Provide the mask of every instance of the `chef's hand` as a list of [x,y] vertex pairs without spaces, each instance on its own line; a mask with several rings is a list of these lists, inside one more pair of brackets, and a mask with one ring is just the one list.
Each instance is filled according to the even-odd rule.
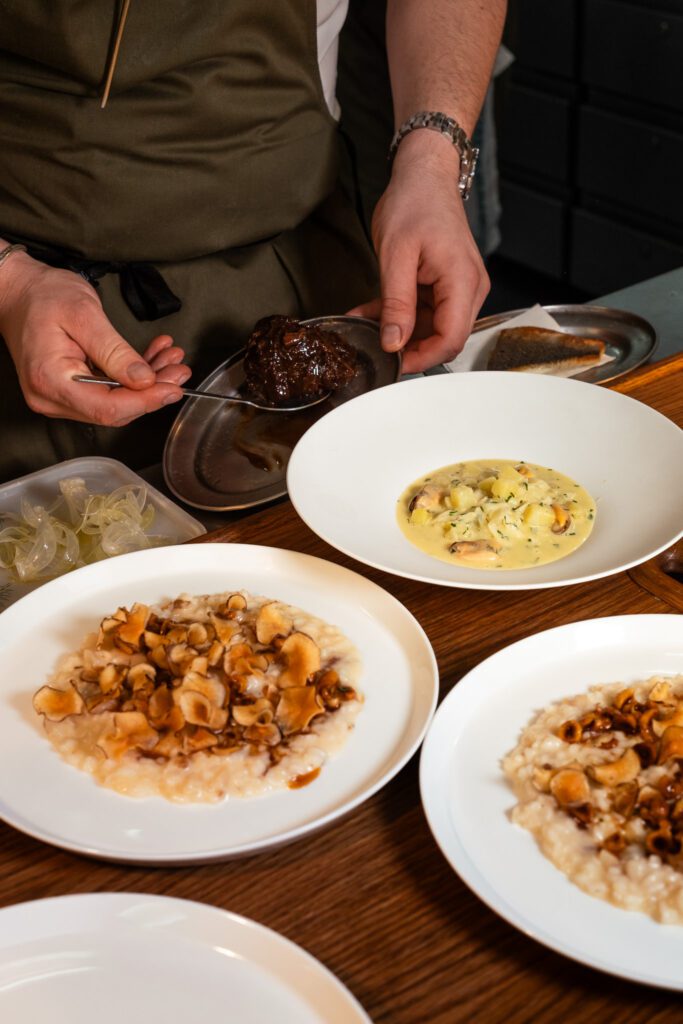
[[[15,364],[24,396],[30,408],[39,414],[111,426],[122,426],[145,413],[152,412],[183,397],[179,388],[190,376],[189,367],[182,365],[183,353],[167,335],[155,337],[142,357],[117,333],[107,318],[94,288],[78,275],[70,271],[50,268],[22,253],[14,253],[0,269],[0,330]],[[93,366],[125,386],[119,389],[107,389],[100,385],[88,385],[72,381],[75,374],[92,374]]]
[[379,262],[381,283],[381,298],[354,308],[349,313],[381,321],[381,346],[388,351],[403,350],[403,372],[414,373],[453,359],[464,345],[490,286],[483,262],[471,234],[458,188],[459,155],[448,139],[425,129],[412,132],[403,139],[396,154],[390,183],[377,205],[373,216],[372,235]]

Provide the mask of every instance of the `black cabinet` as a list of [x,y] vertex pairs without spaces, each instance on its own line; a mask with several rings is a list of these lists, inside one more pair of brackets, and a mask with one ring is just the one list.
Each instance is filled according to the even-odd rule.
[[546,273],[595,294],[623,287],[683,264],[683,0],[511,0],[505,39],[517,60],[498,82],[496,105],[503,213],[501,254],[521,264]]

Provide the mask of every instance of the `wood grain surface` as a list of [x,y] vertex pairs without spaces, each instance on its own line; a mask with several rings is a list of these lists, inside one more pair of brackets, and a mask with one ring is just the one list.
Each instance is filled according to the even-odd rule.
[[[315,835],[273,852],[218,865],[167,869],[120,866],[97,862],[44,845],[0,823],[0,905],[70,893],[108,891],[150,892],[206,902],[255,919],[300,944],[332,970],[350,988],[374,1021],[390,1024],[448,1024],[455,1022],[559,1022],[566,1021],[656,1024],[683,1020],[683,996],[615,979],[565,959],[513,929],[478,900],[453,873],[431,837],[419,800],[417,756],[391,783],[350,815]],[[616,614],[674,612],[672,605],[625,573],[586,584],[553,590],[501,593],[443,588],[393,577],[363,567],[327,546],[305,527],[288,501],[236,520],[198,541],[262,543],[317,555],[361,572],[395,595],[421,621],[434,647],[441,673],[441,698],[479,661],[508,644],[543,629],[586,618]],[[634,372],[615,389],[652,405],[683,426],[683,355]]]

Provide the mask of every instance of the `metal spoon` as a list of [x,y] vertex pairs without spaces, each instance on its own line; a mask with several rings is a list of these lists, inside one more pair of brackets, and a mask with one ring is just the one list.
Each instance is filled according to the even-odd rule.
[[[270,412],[295,412],[312,407],[322,402],[329,397],[330,392],[323,393],[323,395],[294,406],[271,406],[258,403],[248,399],[233,395],[229,395],[208,391],[202,391],[181,387],[180,389],[183,395],[199,398],[205,398],[231,402]],[[72,379],[77,382],[107,385],[114,388],[125,386],[118,382],[104,377],[81,375],[75,375]]]

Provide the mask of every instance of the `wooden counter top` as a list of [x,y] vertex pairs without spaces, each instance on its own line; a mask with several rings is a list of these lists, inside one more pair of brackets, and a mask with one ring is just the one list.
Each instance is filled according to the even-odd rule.
[[[452,1024],[456,1022],[562,1022],[576,1018],[587,1024],[682,1021],[682,996],[629,983],[573,963],[529,939],[496,916],[467,889],[449,867],[432,838],[420,805],[416,756],[392,782],[350,815],[315,835],[275,851],[218,865],[169,869],[128,867],[95,862],[43,845],[0,823],[0,905],[75,892],[112,891],[150,892],[207,902],[253,918],[300,944],[338,975],[375,1021],[393,1024]],[[318,555],[361,572],[395,595],[419,619],[434,646],[441,674],[441,699],[473,665],[507,644],[546,628],[586,618],[618,614],[675,612],[674,606],[626,573],[589,583],[559,589],[509,593],[461,590],[428,585],[369,570],[325,545],[301,521],[288,501],[236,521],[196,541],[261,543]],[[635,371],[615,389],[651,405],[683,426],[683,354]]]

